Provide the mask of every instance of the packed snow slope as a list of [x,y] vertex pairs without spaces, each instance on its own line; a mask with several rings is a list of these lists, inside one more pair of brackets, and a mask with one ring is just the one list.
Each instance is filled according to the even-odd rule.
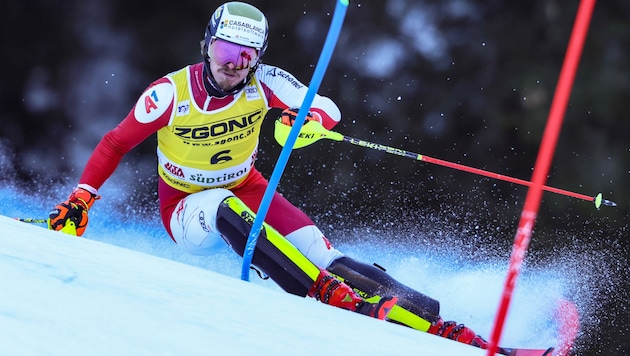
[[139,355],[228,355],[239,354],[262,355],[299,354],[303,355],[340,354],[381,355],[407,354],[414,349],[424,355],[484,355],[481,350],[339,309],[225,276],[208,270],[99,242],[76,238],[0,217],[1,234],[0,273],[4,291],[0,297],[0,353],[6,355],[109,355],[116,354]]
[[[242,259],[226,247],[212,256],[195,256],[184,253],[167,237],[156,216],[137,211],[121,214],[103,202],[90,213],[90,226],[84,237],[78,238],[17,221],[13,217],[43,217],[54,198],[44,196],[55,192],[41,192],[27,196],[12,187],[0,187],[0,279],[3,291],[0,295],[0,355],[109,354],[195,355],[208,354],[319,354],[406,355],[410,353],[426,355],[484,355],[480,350],[403,327],[327,306],[313,300],[286,294],[271,281],[259,279],[253,272],[250,283],[239,280]],[[443,318],[465,324],[486,338],[490,333],[504,282],[507,260],[471,261],[456,255],[463,252],[427,244],[416,248],[366,240],[338,243],[337,248],[358,259],[381,264],[398,280],[439,300]],[[555,264],[546,263],[543,268],[528,266],[521,273],[500,344],[507,347],[545,348],[557,344],[557,329],[552,317],[558,298],[567,298],[576,302],[589,333],[597,334],[595,315],[602,313],[593,302],[592,293],[597,287],[587,271],[594,267],[588,253],[578,252]],[[607,273],[606,266],[599,264],[599,273]]]

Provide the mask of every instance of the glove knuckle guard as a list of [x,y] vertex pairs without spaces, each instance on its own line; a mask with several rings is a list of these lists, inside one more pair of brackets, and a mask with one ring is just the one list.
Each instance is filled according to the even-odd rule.
[[72,222],[76,228],[76,235],[81,236],[84,232],[88,223],[88,211],[95,201],[100,198],[100,197],[82,188],[75,188],[68,200],[61,203],[51,210],[49,214],[49,228],[58,231],[63,230],[69,222]]
[[[294,123],[297,117],[298,113],[300,109],[299,107],[293,107],[283,110],[283,111],[281,115],[281,122],[285,125],[289,126],[293,126]],[[305,123],[309,120],[314,120],[313,116],[311,112],[307,112]]]

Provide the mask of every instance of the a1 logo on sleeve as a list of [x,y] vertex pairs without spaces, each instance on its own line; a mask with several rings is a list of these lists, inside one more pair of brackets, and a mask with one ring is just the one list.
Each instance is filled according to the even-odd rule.
[[150,88],[142,94],[135,105],[134,114],[137,121],[141,123],[149,123],[154,121],[160,117],[167,109],[173,101],[174,95],[173,85],[170,83],[160,83]]

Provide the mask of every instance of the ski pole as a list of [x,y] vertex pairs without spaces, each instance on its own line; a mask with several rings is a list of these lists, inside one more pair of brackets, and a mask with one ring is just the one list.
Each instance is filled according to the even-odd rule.
[[[550,167],[573,85],[579,62],[595,4],[596,0],[581,0],[578,9],[553,99],[532,175],[532,185],[528,190],[520,218],[514,242],[504,285],[488,345],[487,356],[495,355],[501,336],[516,284],[529,244],[542,198],[543,189]],[[554,355],[562,356],[569,355],[568,350],[557,350]]]
[[48,219],[44,219],[28,218],[15,218],[15,220],[16,220],[27,223],[40,224],[46,224],[48,223]]
[[249,272],[257,242],[263,226],[264,220],[268,211],[277,186],[285,168],[292,150],[293,144],[297,138],[299,133],[299,127],[304,123],[306,115],[313,101],[327,68],[339,36],[346,12],[349,4],[349,0],[337,0],[335,8],[328,33],[326,38],[307,91],[295,121],[296,130],[289,130],[285,141],[287,146],[282,149],[269,180],[254,220],[243,251],[243,261],[241,271],[241,279],[245,281],[249,281]]
[[[65,226],[58,231],[60,231],[67,234],[75,236],[77,236],[76,229],[76,225],[73,221],[69,220],[67,220],[64,225]],[[27,223],[38,224],[46,224],[48,229],[49,227],[49,219],[26,218],[15,218],[15,220]]]
[[[355,145],[372,149],[417,160],[463,171],[487,177],[531,187],[533,183],[529,181],[512,177],[475,168],[456,163],[443,160],[416,153],[363,140],[351,137],[332,131],[325,129],[318,121],[308,121],[302,128],[296,142],[293,147],[300,148],[311,144],[323,138],[338,141],[348,142]],[[598,210],[602,205],[614,207],[617,204],[609,200],[603,199],[602,192],[594,196],[590,196],[544,185],[542,188],[547,191],[580,199],[593,202]],[[285,142],[285,138],[291,128],[292,127],[282,124],[279,119],[275,124],[274,136],[281,145]]]

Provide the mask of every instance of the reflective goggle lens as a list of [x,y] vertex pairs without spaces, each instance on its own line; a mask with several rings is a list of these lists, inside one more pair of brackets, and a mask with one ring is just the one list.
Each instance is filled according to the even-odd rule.
[[208,50],[208,56],[218,64],[222,66],[231,63],[234,65],[234,69],[239,70],[249,68],[255,64],[257,60],[257,52],[255,48],[240,45],[216,38],[211,43]]

